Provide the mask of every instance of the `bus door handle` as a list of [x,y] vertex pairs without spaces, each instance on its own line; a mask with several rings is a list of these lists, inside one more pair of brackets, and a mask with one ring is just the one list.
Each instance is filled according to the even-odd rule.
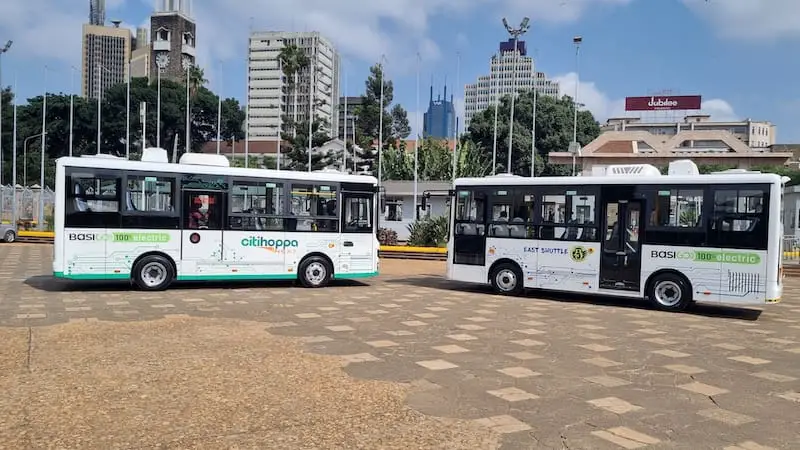
[[344,241],[343,244],[344,247],[353,247],[354,245],[352,241]]

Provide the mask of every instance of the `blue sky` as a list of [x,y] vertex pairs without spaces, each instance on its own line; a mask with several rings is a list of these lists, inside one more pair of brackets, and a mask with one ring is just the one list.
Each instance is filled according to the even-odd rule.
[[[746,118],[771,121],[777,125],[779,143],[800,142],[800,83],[797,76],[800,71],[800,2],[792,0],[385,0],[381,2],[304,0],[290,2],[271,0],[196,0],[193,12],[198,22],[198,53],[214,90],[243,100],[246,80],[245,64],[248,27],[251,22],[256,29],[318,30],[331,38],[343,54],[349,95],[360,94],[369,65],[377,61],[382,53],[387,54],[387,70],[395,82],[395,99],[408,110],[413,123],[416,111],[416,53],[422,56],[420,105],[425,109],[431,77],[438,91],[446,78],[451,88],[460,81],[455,97],[463,99],[463,85],[488,72],[488,60],[506,34],[500,20],[505,15],[513,25],[527,15],[533,24],[525,39],[536,58],[537,69],[561,81],[564,92],[573,93],[576,69],[572,37],[577,34],[584,36],[580,60],[580,100],[601,119],[622,114],[623,97],[645,95],[666,89],[676,94],[702,94],[706,111],[719,119]],[[4,0],[4,11],[0,18],[0,41],[13,38],[15,45],[3,58],[3,83],[9,85],[16,76],[20,97],[38,96],[44,89],[44,65],[50,68],[46,90],[70,92],[70,65],[80,65],[80,25],[88,16],[88,0]],[[132,28],[146,23],[153,6],[152,0],[108,0],[108,18],[119,18]],[[75,79],[74,90],[79,92],[79,80]]]

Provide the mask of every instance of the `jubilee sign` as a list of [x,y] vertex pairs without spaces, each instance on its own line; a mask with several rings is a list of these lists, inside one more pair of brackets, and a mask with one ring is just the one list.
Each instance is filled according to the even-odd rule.
[[626,97],[625,106],[625,111],[645,111],[668,110],[697,110],[701,109],[701,96],[651,96],[649,97]]

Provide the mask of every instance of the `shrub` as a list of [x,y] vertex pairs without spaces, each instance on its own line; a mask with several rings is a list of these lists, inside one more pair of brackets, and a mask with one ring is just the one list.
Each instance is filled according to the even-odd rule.
[[412,246],[427,247],[441,247],[446,245],[448,234],[448,220],[447,216],[440,216],[432,218],[425,218],[408,225],[409,236],[408,245]]
[[378,239],[381,245],[390,246],[397,245],[398,239],[397,232],[393,230],[386,228],[379,228],[378,233]]

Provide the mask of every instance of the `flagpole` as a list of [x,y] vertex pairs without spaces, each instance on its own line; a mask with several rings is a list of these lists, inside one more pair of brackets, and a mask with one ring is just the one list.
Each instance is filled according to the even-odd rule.
[[[456,176],[457,159],[458,141],[458,118],[456,112],[456,119],[454,125],[453,131],[454,135],[453,155],[452,172],[452,179],[455,180]],[[456,89],[458,85],[460,77],[460,51],[457,54],[457,58]],[[455,105],[453,104],[454,109],[455,111]]]
[[[493,83],[492,89],[494,93],[494,123],[493,140],[492,163],[492,175],[496,174],[497,145],[498,122],[499,106],[500,99],[498,86],[497,85],[497,76],[495,75],[491,77],[493,79]],[[497,62],[502,64],[504,56],[501,52]]]
[[74,141],[74,81],[75,73],[77,69],[73,66],[71,66],[70,93],[70,103],[69,126],[70,130],[69,135],[69,156],[72,157],[73,155]]
[[[249,57],[248,59],[247,82],[247,96],[245,110],[246,108],[245,127],[245,145],[244,154],[245,162],[244,167],[247,168],[249,164],[249,160],[250,118],[250,76]],[[253,36],[253,27],[254,17],[249,17],[249,26],[248,51],[249,51],[250,38]]]
[[[221,96],[223,83],[222,82],[222,73],[221,69],[218,73],[218,77],[219,83],[217,89],[218,102],[217,109],[217,133],[216,140],[217,138],[216,148],[216,152],[219,156],[221,149],[221,121],[222,103]],[[218,67],[222,65],[220,63]]]
[[[382,185],[382,159],[383,137],[384,101],[384,71],[383,62],[385,58],[385,55],[381,55],[379,66],[380,84],[379,111],[380,111],[379,122],[379,142],[377,155],[378,157],[378,171],[377,184],[379,192]],[[381,214],[379,214],[380,219]],[[380,192],[379,197],[380,199]]]
[[347,132],[348,110],[348,76],[345,67],[344,80],[344,119],[343,140],[344,138],[343,172],[347,173]]
[[130,140],[131,136],[130,127],[131,103],[130,105],[131,85],[131,65],[128,61],[127,70],[127,82],[126,105],[126,142],[125,146],[126,150],[126,160],[130,160]]
[[43,230],[44,222],[44,196],[45,162],[46,138],[47,140],[46,131],[47,92],[47,75],[48,69],[45,65],[44,74],[45,88],[43,97],[42,114],[42,131],[41,144],[40,167],[40,181],[39,204],[39,216],[37,219],[37,223],[39,230]]
[[15,231],[16,230],[18,221],[17,220],[17,139],[18,134],[17,119],[17,77],[15,73],[14,82],[14,95],[13,99],[14,103],[13,108],[13,126],[12,149],[12,186],[13,190],[12,199],[13,204],[12,209],[12,223]]
[[186,116],[185,145],[185,153],[190,153],[191,149],[190,144],[191,134],[190,125],[191,127],[190,117],[191,113],[190,108],[190,74],[191,64],[187,64],[186,67]]
[[420,124],[419,120],[420,102],[420,78],[421,58],[419,52],[417,52],[416,91],[416,103],[415,120],[417,127],[417,131],[414,144],[414,177],[413,192],[414,198],[413,217],[413,221],[416,222],[418,218],[418,178],[419,134],[419,128]]
[[315,89],[316,59],[316,55],[312,55],[312,62],[310,70],[309,101],[308,128],[308,171],[312,172],[312,151],[313,141],[312,137],[313,132],[312,128],[314,111],[313,110],[313,104]]
[[280,58],[278,58],[278,72],[280,76],[281,83],[280,84],[280,89],[278,109],[277,143],[276,146],[276,169],[281,171],[281,150],[282,132],[283,96],[283,84],[284,76],[282,68],[282,62]]

